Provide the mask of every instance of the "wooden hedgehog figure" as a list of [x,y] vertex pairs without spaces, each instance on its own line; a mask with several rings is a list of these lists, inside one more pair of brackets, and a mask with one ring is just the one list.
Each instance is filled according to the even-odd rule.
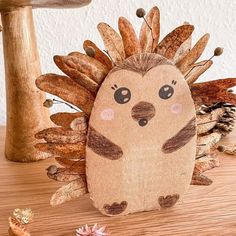
[[[224,102],[231,104],[236,104],[236,96],[227,89],[236,85],[235,78],[224,79],[201,83],[195,83],[199,76],[207,70],[213,63],[211,59],[197,62],[205,48],[209,38],[209,34],[205,34],[191,49],[191,35],[194,29],[193,25],[185,24],[176,28],[159,42],[160,26],[160,15],[158,7],[153,7],[145,17],[144,9],[138,9],[137,16],[144,19],[138,39],[131,24],[125,17],[119,18],[118,24],[120,35],[106,23],[99,23],[98,28],[106,48],[105,54],[93,42],[86,40],[83,45],[86,53],[73,52],[66,56],[55,56],[54,60],[56,64],[67,76],[53,74],[46,74],[39,77],[36,81],[37,87],[66,101],[67,106],[80,108],[74,113],[59,113],[52,115],[51,119],[57,126],[42,131],[36,134],[37,138],[46,140],[35,147],[44,152],[50,153],[62,167],[50,166],[48,170],[48,177],[67,183],[52,196],[51,204],[56,205],[88,193],[95,207],[102,213],[109,216],[124,215],[131,213],[171,207],[181,198],[188,188],[192,178],[196,154],[197,142],[196,107],[201,104],[209,104]],[[44,105],[49,107],[54,103],[61,103],[61,101],[47,99]],[[216,48],[214,56],[220,55],[222,48]]]

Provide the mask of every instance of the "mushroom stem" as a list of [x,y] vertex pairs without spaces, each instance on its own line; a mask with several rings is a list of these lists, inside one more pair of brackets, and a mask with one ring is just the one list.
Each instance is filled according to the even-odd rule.
[[32,7],[20,7],[7,10],[3,10],[1,14],[3,29],[3,42],[5,66],[5,72],[7,104],[7,122],[5,148],[5,152],[6,158],[13,161],[26,162],[34,161],[45,158],[33,147],[38,141],[34,138],[35,133],[45,128],[50,124],[48,110],[42,106],[45,97],[44,93],[38,90],[35,85],[35,79],[41,74],[39,58],[37,48],[33,22]]

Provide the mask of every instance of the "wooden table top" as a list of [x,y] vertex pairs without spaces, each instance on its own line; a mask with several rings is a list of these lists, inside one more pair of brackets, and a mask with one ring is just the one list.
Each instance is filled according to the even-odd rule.
[[87,5],[92,1],[90,0],[0,0],[0,10],[2,9],[6,9],[14,7],[31,6],[35,8],[74,8],[81,7]]
[[[27,164],[8,162],[4,157],[4,129],[0,128],[0,203],[0,236],[6,236],[8,228],[8,218],[15,208],[22,208],[31,207],[35,214],[35,220],[30,226],[31,232],[33,236],[71,236],[75,235],[75,229],[86,224],[90,225],[97,223],[108,226],[113,236],[152,236],[177,235],[186,236],[190,235],[203,236],[232,236],[236,235],[236,157],[233,156],[221,155],[221,166],[209,171],[206,175],[214,181],[211,186],[191,186],[188,192],[185,196],[183,202],[177,204],[174,208],[161,211],[154,211],[134,214],[126,216],[108,217],[101,215],[92,205],[88,195],[55,208],[52,208],[49,204],[50,196],[61,184],[48,179],[45,170],[50,164],[54,163],[53,159],[34,163]],[[232,135],[224,140],[225,143],[231,143],[235,142],[235,135]]]

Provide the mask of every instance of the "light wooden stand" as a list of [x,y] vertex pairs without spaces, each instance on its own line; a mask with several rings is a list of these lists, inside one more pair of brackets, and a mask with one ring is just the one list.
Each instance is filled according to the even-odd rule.
[[36,142],[34,136],[35,133],[43,128],[46,128],[49,124],[49,117],[48,110],[42,106],[45,96],[42,92],[37,89],[35,85],[35,79],[41,74],[39,58],[35,38],[32,11],[32,7],[28,6],[29,7],[16,8],[12,10],[2,12],[3,36],[4,55],[5,65],[6,92],[7,100],[7,126],[6,133],[5,152],[7,159],[14,161],[19,161],[24,162],[35,161],[42,158],[33,146]]
[[91,0],[74,1],[72,2],[59,0],[55,1],[10,1],[0,0],[0,7],[3,29],[3,40],[5,67],[5,72],[7,104],[7,123],[5,149],[6,158],[13,161],[26,162],[35,161],[46,158],[45,154],[38,152],[34,147],[36,140],[34,136],[37,132],[49,126],[49,117],[48,110],[42,106],[45,96],[42,92],[37,89],[35,85],[35,79],[41,74],[40,65],[35,36],[32,12],[32,7],[79,7],[88,4]]

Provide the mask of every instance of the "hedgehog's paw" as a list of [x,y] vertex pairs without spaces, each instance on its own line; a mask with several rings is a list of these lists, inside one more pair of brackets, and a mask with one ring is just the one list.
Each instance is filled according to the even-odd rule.
[[108,204],[104,204],[103,208],[106,214],[109,215],[116,215],[120,214],[125,211],[125,210],[127,207],[128,203],[125,201],[123,201],[120,203],[115,202],[110,205]]
[[179,194],[174,194],[172,195],[168,195],[164,197],[165,196],[160,196],[158,199],[159,204],[161,207],[162,208],[168,208],[174,206],[179,199]]

